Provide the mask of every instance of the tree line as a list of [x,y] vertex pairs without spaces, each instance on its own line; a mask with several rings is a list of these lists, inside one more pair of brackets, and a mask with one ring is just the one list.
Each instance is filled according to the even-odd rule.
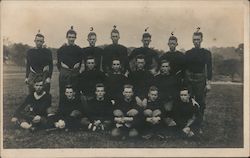
[[[223,80],[223,78],[228,77],[233,81],[242,81],[243,77],[243,69],[244,55],[243,57],[244,51],[244,44],[240,43],[237,48],[233,47],[213,47],[208,49],[212,52],[213,64],[213,80]],[[32,47],[26,44],[20,43],[13,43],[9,44],[4,44],[3,47],[3,61],[5,65],[12,64],[16,65],[17,66],[24,67],[26,63],[26,53],[28,49],[32,48]],[[56,62],[57,54],[56,56],[57,48],[48,48],[52,51],[54,63]],[[165,52],[162,50],[154,49],[159,55],[163,54]],[[129,55],[135,47],[129,47],[128,50]],[[104,48],[107,45],[102,45],[98,47]],[[185,49],[181,49],[182,52],[185,52]]]

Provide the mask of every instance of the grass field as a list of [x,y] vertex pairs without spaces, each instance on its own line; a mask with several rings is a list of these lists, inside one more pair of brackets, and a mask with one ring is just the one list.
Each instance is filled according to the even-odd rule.
[[[212,85],[212,91],[208,93],[207,100],[207,106],[204,125],[204,132],[202,136],[197,139],[183,139],[176,136],[175,135],[163,140],[155,139],[146,140],[142,139],[134,140],[111,140],[108,133],[94,133],[83,131],[72,131],[68,132],[62,131],[52,131],[48,133],[44,131],[38,131],[34,133],[20,129],[14,128],[10,121],[13,113],[16,109],[23,101],[28,91],[24,84],[24,73],[17,73],[7,74],[5,73],[3,77],[4,81],[3,88],[3,146],[5,148],[101,148],[99,147],[108,148],[123,148],[138,147],[177,148],[181,147],[186,148],[193,147],[198,148],[223,147],[243,147],[243,112],[242,103],[243,89],[242,85]],[[54,73],[53,76],[51,93],[53,94],[52,105],[57,107],[58,97],[58,73]]]

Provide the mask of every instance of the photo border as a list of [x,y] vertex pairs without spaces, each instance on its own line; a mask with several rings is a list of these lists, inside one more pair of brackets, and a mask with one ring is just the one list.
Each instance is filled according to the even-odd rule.
[[[244,142],[244,148],[173,148],[159,148],[155,149],[145,148],[131,148],[127,149],[115,148],[110,149],[110,148],[73,149],[23,149],[3,149],[3,65],[2,59],[0,69],[1,71],[1,87],[0,91],[1,95],[0,97],[1,103],[1,121],[0,119],[1,127],[1,139],[0,146],[1,144],[1,149],[0,153],[2,157],[32,157],[36,158],[41,157],[167,157],[218,157],[241,157],[248,156],[250,151],[249,150],[249,117],[250,113],[249,108],[249,75],[250,71],[249,66],[249,7],[249,1],[245,0],[240,1],[227,1],[230,3],[243,3],[245,9],[244,10],[245,14],[244,19],[244,84],[243,88],[244,92],[243,99],[244,99],[243,110],[243,114],[244,118],[243,122]],[[202,2],[203,6],[207,1],[197,0],[195,1],[187,1],[190,3],[197,3]],[[3,38],[1,34],[1,60],[3,57],[3,43],[2,45]],[[222,0],[218,2],[219,3],[224,3],[226,0]],[[1,2],[1,8],[4,6]],[[107,1],[99,1],[104,3]],[[1,27],[2,25],[2,17],[1,20]],[[215,0],[214,3],[217,3]]]

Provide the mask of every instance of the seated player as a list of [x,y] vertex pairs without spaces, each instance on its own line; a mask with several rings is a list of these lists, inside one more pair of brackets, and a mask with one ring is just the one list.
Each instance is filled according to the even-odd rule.
[[43,88],[44,88],[43,78],[39,76],[34,80],[34,87],[35,91],[33,94],[29,94],[26,98],[24,102],[15,112],[14,117],[10,120],[14,123],[24,129],[31,129],[33,130],[39,128],[46,128],[47,126],[46,121],[47,123],[48,115],[48,108],[51,107],[51,95],[45,92]]
[[122,75],[121,68],[121,63],[119,59],[118,58],[114,58],[112,61],[112,67],[111,73],[109,73],[107,78],[106,79],[106,87],[108,95],[112,100],[116,101],[120,99],[122,97],[123,85],[128,84],[128,79],[123,73]]
[[135,100],[133,96],[134,95],[133,90],[133,86],[128,84],[126,85],[124,85],[123,95],[123,99],[120,100],[115,106],[115,110],[113,111],[114,117],[115,127],[112,131],[112,136],[116,138],[129,136],[130,137],[135,137],[139,134],[137,129],[140,117],[140,107],[137,105]]
[[[72,85],[67,85],[65,88],[65,97],[62,98],[64,99],[60,102],[58,112],[58,120],[55,124],[56,128],[64,128],[64,126],[65,126],[66,129],[76,129],[80,127],[80,123],[83,113],[84,110],[79,97],[76,96],[76,93]],[[63,124],[63,121],[65,125],[62,125],[59,124]]]
[[200,124],[198,118],[200,114],[199,111],[199,106],[196,102],[191,99],[188,89],[184,88],[180,90],[180,97],[176,100],[174,104],[173,115],[174,121],[173,123],[177,125],[178,129],[181,129],[184,134],[189,137],[190,137],[194,136],[196,132],[198,132]]
[[151,86],[149,89],[148,95],[147,104],[143,112],[144,118],[144,125],[143,129],[146,134],[146,135],[142,136],[147,139],[151,137],[151,134],[156,133],[160,133],[158,132],[160,125],[160,124],[162,117],[162,108],[161,103],[158,97],[158,88],[154,86]]
[[149,71],[145,70],[145,59],[143,55],[138,55],[136,58],[136,71],[132,71],[128,76],[130,82],[135,88],[135,96],[137,104],[142,107],[145,107],[147,101],[146,98],[148,89],[152,81],[153,77],[153,76]]
[[102,83],[98,83],[96,86],[95,94],[96,94],[95,98],[92,99],[87,102],[87,107],[85,108],[87,117],[82,119],[82,123],[85,127],[87,125],[89,129],[93,131],[102,129],[100,130],[110,129],[110,128],[112,124],[113,114],[114,106],[111,101],[111,100],[105,97],[105,88],[103,84]]
[[173,102],[178,98],[178,94],[180,87],[179,83],[175,75],[170,74],[171,67],[169,62],[165,60],[162,60],[160,63],[160,74],[154,77],[152,84],[159,88],[159,97],[161,100],[163,104],[164,108],[164,112],[167,116],[166,115],[167,119],[165,121],[168,125],[169,121],[167,121],[171,114],[173,106]]
[[95,85],[98,83],[104,83],[106,77],[104,73],[97,69],[96,68],[95,58],[91,56],[89,56],[86,60],[86,70],[82,73],[80,75],[79,82],[80,82],[79,86],[80,90],[84,97],[86,97],[85,100],[89,100],[95,97]]

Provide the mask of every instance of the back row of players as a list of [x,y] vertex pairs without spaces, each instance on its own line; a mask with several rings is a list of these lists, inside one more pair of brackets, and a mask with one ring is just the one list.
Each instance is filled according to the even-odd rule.
[[[82,49],[74,43],[77,35],[76,31],[72,28],[65,34],[68,42],[58,49],[57,56],[57,66],[60,73],[59,78],[59,107],[57,115],[52,115],[50,109],[44,113],[50,113],[57,127],[65,127],[69,128],[86,125],[93,130],[100,128],[111,127],[114,120],[115,127],[112,131],[112,136],[118,136],[126,130],[130,136],[138,135],[138,132],[147,131],[145,128],[151,128],[151,125],[159,125],[162,121],[168,126],[173,126],[177,124],[181,128],[183,132],[190,136],[194,134],[190,127],[195,124],[198,130],[200,129],[205,107],[205,99],[206,91],[210,89],[210,82],[212,75],[211,53],[207,50],[200,47],[204,35],[198,29],[193,35],[193,42],[195,47],[188,51],[184,54],[176,50],[177,43],[177,39],[172,33],[169,39],[168,43],[170,51],[160,56],[152,49],[148,48],[151,41],[151,35],[146,30],[142,37],[143,47],[134,49],[129,56],[126,48],[118,43],[120,37],[115,25],[111,33],[112,44],[102,49],[95,46],[97,36],[93,29],[88,35],[89,47]],[[23,106],[18,109],[16,113],[20,118],[20,112],[22,108],[27,110],[32,113],[31,118],[25,120],[27,127],[32,127],[32,122],[34,125],[34,118],[41,114],[34,114],[35,104],[30,102],[41,102],[41,97],[36,97],[42,94],[49,94],[50,86],[50,81],[53,69],[52,56],[51,52],[48,48],[43,48],[44,36],[39,32],[35,38],[36,48],[30,49],[27,53],[27,65],[25,82],[29,85],[30,94],[27,98]],[[40,80],[42,81],[41,92],[37,92],[38,86]],[[41,123],[41,118],[37,117],[39,123]],[[27,109],[26,105],[33,106]],[[46,108],[50,105],[47,101]],[[20,119],[14,118],[14,122]]]

